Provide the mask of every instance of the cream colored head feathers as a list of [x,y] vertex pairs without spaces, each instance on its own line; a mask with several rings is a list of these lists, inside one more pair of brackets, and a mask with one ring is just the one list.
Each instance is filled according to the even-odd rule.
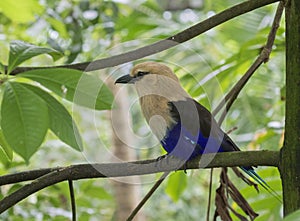
[[184,90],[181,86],[179,81],[177,77],[169,67],[163,64],[155,62],[145,62],[136,65],[132,70],[130,74],[131,78],[136,78],[135,85],[138,93],[140,97],[147,95],[158,95],[164,97],[170,101],[183,100],[187,97],[190,97]]
[[191,98],[181,86],[179,81],[177,77],[170,68],[163,64],[155,62],[144,62],[136,65],[131,71],[130,75],[133,79],[137,79],[134,82],[139,97],[141,108],[145,118],[147,121],[153,132],[158,138],[160,141],[164,136],[167,128],[171,126],[174,122],[170,114],[168,102],[171,101],[186,100],[186,98]]
[[172,71],[169,67],[163,64],[155,62],[145,62],[143,63],[138,64],[131,70],[130,75],[131,77],[135,77],[139,75],[138,74],[142,72],[145,73],[154,74],[164,76],[179,82],[178,78],[177,77]]

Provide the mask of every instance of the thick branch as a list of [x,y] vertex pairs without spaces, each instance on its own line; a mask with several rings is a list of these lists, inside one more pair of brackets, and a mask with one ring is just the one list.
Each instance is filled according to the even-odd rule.
[[231,19],[248,12],[266,5],[279,1],[280,0],[249,0],[236,5],[217,14],[181,32],[168,38],[132,51],[122,54],[117,55],[107,58],[97,60],[90,62],[86,62],[67,65],[56,66],[46,67],[20,67],[15,69],[11,74],[14,75],[30,70],[34,69],[49,68],[57,68],[59,67],[75,69],[87,72],[106,68],[115,66],[146,57],[147,56],[161,52],[175,46],[179,44],[187,41]]
[[[0,180],[1,185],[8,184],[8,180],[12,181],[14,176],[15,177],[23,176],[23,181],[27,180],[25,178],[28,173],[39,174],[40,176],[31,183],[24,186],[10,195],[4,198],[0,202],[0,213],[1,213],[30,195],[48,186],[67,180],[72,180],[96,178],[117,177],[141,175],[170,171],[188,169],[208,168],[217,167],[251,166],[278,166],[279,158],[279,151],[245,151],[241,152],[232,152],[213,154],[206,154],[203,158],[199,157],[189,162],[185,165],[177,159],[173,158],[162,159],[161,161],[153,160],[137,161],[133,162],[119,163],[87,164],[82,164],[59,168],[40,170],[46,173],[42,177],[40,173],[29,171],[29,172],[25,174],[20,173],[2,176]],[[31,180],[34,177],[30,176]]]
[[[66,178],[72,180],[80,179],[106,177],[128,176],[149,174],[153,173],[171,171],[175,169],[177,170],[182,168],[178,168],[178,164],[182,162],[175,159],[167,159],[168,163],[167,165],[165,158],[158,163],[156,159],[152,160],[147,160],[119,163],[87,164],[83,164],[66,167],[47,168],[22,172],[1,176],[0,177],[0,186],[15,183],[26,181],[33,180],[53,172],[59,172],[66,169],[70,171],[69,177]],[[213,154],[205,154],[203,158],[199,157],[194,160],[188,162],[186,169],[210,168],[219,167],[249,166],[272,166],[277,167],[279,156],[277,151],[271,151],[264,150],[260,151],[250,151],[232,152]],[[208,160],[212,160],[208,165],[207,160]],[[200,166],[199,163],[199,158],[200,160]]]
[[300,16],[299,12],[300,8],[300,0],[288,0],[286,8],[286,109],[284,142],[284,146],[281,151],[280,171],[282,182],[283,191],[284,211],[285,216],[295,211],[300,209],[300,73]]

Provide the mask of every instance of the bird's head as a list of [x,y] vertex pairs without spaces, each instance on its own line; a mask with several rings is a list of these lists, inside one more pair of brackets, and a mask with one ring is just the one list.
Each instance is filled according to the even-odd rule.
[[143,96],[151,94],[156,94],[161,96],[170,98],[179,93],[182,95],[182,92],[186,97],[186,93],[182,91],[182,88],[177,77],[169,67],[161,63],[155,62],[144,62],[134,66],[130,73],[121,77],[117,79],[115,83],[128,84],[134,84],[136,88],[139,95]]
[[115,83],[128,84],[134,84],[138,82],[144,83],[143,82],[148,84],[152,82],[153,83],[157,81],[162,77],[169,78],[170,80],[174,80],[178,82],[178,78],[177,77],[172,71],[169,67],[163,64],[155,62],[145,62],[138,64],[131,70],[130,74],[126,75],[123,76],[118,79],[117,79]]

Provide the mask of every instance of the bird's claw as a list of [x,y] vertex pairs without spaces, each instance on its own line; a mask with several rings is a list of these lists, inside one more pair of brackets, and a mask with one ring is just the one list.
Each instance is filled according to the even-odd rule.
[[[155,166],[156,167],[160,166],[164,159],[165,159],[166,164],[169,164],[169,159],[173,158],[171,157],[173,156],[169,154],[165,154],[165,155],[160,156],[156,159]],[[184,161],[179,168],[181,167],[186,175],[187,173],[187,161]],[[176,169],[175,171],[177,171]]]
[[162,160],[166,159],[166,162],[168,165],[169,161],[168,159],[171,157],[167,154],[160,156],[156,159],[155,167],[157,167],[161,165],[162,161]]
[[187,174],[187,161],[184,162],[182,167],[185,174]]

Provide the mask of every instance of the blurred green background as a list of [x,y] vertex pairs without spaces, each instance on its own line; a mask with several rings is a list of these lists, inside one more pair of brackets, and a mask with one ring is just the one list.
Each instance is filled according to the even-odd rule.
[[[152,0],[141,0],[135,1],[127,0],[106,1],[98,0],[84,1],[54,0],[0,0],[0,61],[7,65],[9,46],[9,42],[16,39],[53,48],[64,53],[65,57],[54,63],[49,56],[42,55],[28,61],[23,65],[38,66],[47,66],[89,61],[114,55],[144,46],[170,36],[241,1],[234,0],[201,1],[191,0],[187,1],[173,0],[160,1]],[[212,111],[223,97],[245,72],[258,55],[266,40],[274,15],[277,3],[246,14],[227,22],[181,45],[144,59],[164,62],[172,68],[187,91],[197,100]],[[243,150],[278,150],[283,144],[285,84],[284,23],[282,19],[269,62],[261,66],[243,90],[229,112],[222,127],[225,131],[238,127],[230,135]],[[114,132],[111,111],[96,111],[74,105],[58,97],[69,110],[77,123],[85,145],[84,152],[76,152],[60,141],[50,131],[43,144],[30,160],[29,166],[25,164],[22,158],[15,154],[12,161],[2,160],[0,167],[1,175],[23,170],[91,162],[111,162],[113,157],[112,142]],[[205,220],[208,198],[209,170],[194,170],[187,173],[175,172],[161,186],[143,209],[143,220]],[[0,216],[2,220],[71,220],[70,203],[67,183],[59,183],[31,196]],[[118,204],[112,180],[106,179],[79,180],[74,183],[78,220],[116,220],[116,208]],[[135,156],[136,159],[156,158],[163,153],[142,117],[134,90],[130,87],[125,89],[130,109],[126,115],[131,119],[130,124]],[[267,192],[262,189],[259,194],[232,173],[231,178],[254,209],[260,215],[256,221],[274,221],[282,219],[282,206]],[[109,85],[109,80],[128,73],[133,64],[129,63],[118,67],[92,72]],[[256,170],[275,190],[281,193],[281,182],[277,169],[261,167]],[[151,188],[158,175],[139,177],[138,183],[134,184],[141,198]],[[1,194],[5,196],[24,183],[1,187]],[[215,169],[213,181],[213,194],[219,183],[219,169]],[[214,209],[213,200],[210,214],[213,218]],[[232,203],[233,209],[238,206]],[[238,219],[233,215],[234,221]]]

